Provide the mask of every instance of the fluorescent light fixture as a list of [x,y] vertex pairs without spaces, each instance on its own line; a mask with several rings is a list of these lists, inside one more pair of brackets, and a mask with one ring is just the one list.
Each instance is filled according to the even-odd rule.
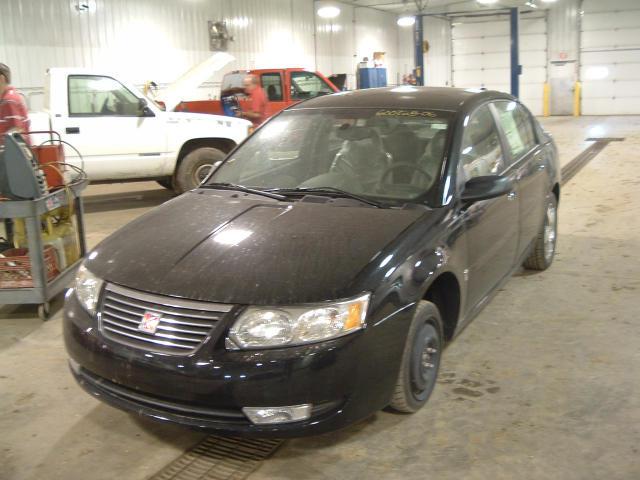
[[558,0],[540,0],[544,3],[553,3],[557,1]]
[[398,26],[407,27],[413,26],[415,23],[415,17],[413,16],[402,16],[397,19],[397,24]]
[[317,11],[317,13],[320,17],[325,18],[333,18],[337,17],[340,13],[340,9],[336,6],[329,5],[327,6],[320,7]]
[[489,5],[497,3],[498,0],[477,0],[478,3],[482,5]]

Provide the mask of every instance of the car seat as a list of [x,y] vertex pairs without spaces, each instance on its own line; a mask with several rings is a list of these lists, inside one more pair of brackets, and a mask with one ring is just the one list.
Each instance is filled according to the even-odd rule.
[[377,183],[391,164],[391,156],[385,151],[379,134],[370,127],[344,125],[337,130],[338,137],[344,140],[341,148],[335,156],[329,172],[344,174],[356,178],[362,185],[372,185]]
[[[392,164],[405,163],[416,164],[420,155],[421,143],[415,133],[410,130],[405,124],[399,123],[385,139],[384,143],[388,151],[392,158]],[[409,183],[412,175],[411,169],[405,169],[399,168],[392,173],[395,183]]]
[[267,92],[268,100],[271,101],[275,101],[280,100],[280,99],[275,86],[270,84],[267,88]]

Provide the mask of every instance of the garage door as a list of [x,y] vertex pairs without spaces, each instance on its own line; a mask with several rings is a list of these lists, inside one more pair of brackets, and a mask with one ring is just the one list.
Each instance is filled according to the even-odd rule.
[[[453,85],[457,87],[484,87],[488,89],[510,92],[510,24],[507,16],[481,18],[475,17],[459,17],[454,19],[452,23],[453,63]],[[533,17],[521,15],[520,22],[520,62],[523,66],[523,74],[520,78],[520,95],[523,102],[536,115],[542,115],[543,91],[547,76],[547,27],[545,14],[537,14]]]
[[583,85],[582,102],[582,111],[583,115],[636,114],[640,113],[640,0],[584,0],[581,34],[580,77]]

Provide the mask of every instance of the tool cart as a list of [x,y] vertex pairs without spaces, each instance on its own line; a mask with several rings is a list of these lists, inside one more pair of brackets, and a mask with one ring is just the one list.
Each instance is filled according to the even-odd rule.
[[[0,149],[0,198],[0,221],[5,222],[6,240],[0,252],[0,304],[38,304],[38,314],[41,319],[46,320],[50,313],[50,301],[66,289],[72,281],[77,267],[86,253],[85,232],[81,194],[88,184],[85,174],[79,175],[69,183],[63,184],[61,174],[59,185],[50,186],[41,164],[19,134],[5,135],[4,144]],[[60,173],[59,167],[54,168]]]

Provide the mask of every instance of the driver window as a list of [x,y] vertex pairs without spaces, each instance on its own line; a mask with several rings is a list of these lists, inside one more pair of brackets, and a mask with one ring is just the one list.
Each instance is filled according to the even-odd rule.
[[499,136],[492,113],[487,105],[483,105],[465,119],[465,125],[463,133],[459,165],[465,182],[472,178],[480,176],[501,174],[505,168],[505,163]]
[[292,99],[300,100],[312,98],[320,95],[333,93],[333,91],[328,84],[314,73],[310,72],[291,72],[291,95]]
[[69,112],[70,116],[141,116],[140,100],[124,86],[111,77],[83,75],[84,76],[70,76],[68,80],[68,92]]

